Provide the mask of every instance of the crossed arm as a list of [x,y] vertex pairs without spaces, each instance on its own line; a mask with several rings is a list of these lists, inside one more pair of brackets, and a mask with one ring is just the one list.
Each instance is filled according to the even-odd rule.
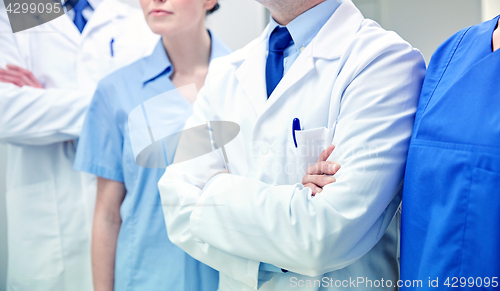
[[[310,189],[320,192],[316,186],[323,186],[314,182],[326,178],[315,174],[320,172],[309,171],[310,176],[303,179],[303,185],[270,185],[254,178],[228,174],[217,175],[207,183],[203,177],[213,177],[209,172],[225,167],[214,156],[211,160],[207,157],[184,167],[169,167],[159,184],[168,232],[171,240],[194,257],[236,280],[244,282],[255,273],[249,273],[249,265],[254,272],[261,261],[307,276],[316,276],[345,267],[366,254],[384,234],[399,204],[399,194],[417,101],[425,71],[425,65],[420,54],[405,45],[405,49],[378,54],[379,59],[366,67],[345,89],[333,144],[337,147],[326,160],[318,163],[319,168],[328,167],[327,161],[335,161],[343,166],[336,174],[336,182],[324,186],[320,194],[312,197]],[[209,101],[202,88],[195,107],[191,127],[211,119]],[[352,150],[368,144],[377,150],[371,154],[359,155]],[[181,200],[195,201],[196,205],[184,205]],[[204,207],[204,205],[222,205],[219,207]]]
[[[22,55],[19,43],[20,39],[28,38],[29,34],[16,35],[12,33],[0,33],[0,46],[2,50],[0,57],[0,141],[22,146],[27,145],[33,146],[44,145],[72,140],[79,136],[87,108],[93,95],[93,89],[88,90],[72,89],[45,88],[27,68],[26,60],[29,56]],[[10,27],[6,13],[0,13],[0,31],[10,31]]]
[[21,67],[11,64],[7,64],[5,69],[0,69],[0,82],[9,83],[13,84],[19,87],[28,86],[35,88],[43,89],[44,88],[33,75],[32,72]]

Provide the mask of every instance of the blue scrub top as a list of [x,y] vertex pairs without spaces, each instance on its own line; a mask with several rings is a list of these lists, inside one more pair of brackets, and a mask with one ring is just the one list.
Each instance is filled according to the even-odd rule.
[[492,36],[498,22],[499,16],[490,21],[462,30],[444,43],[433,56],[423,86],[408,156],[402,205],[401,280],[422,280],[422,287],[401,288],[405,290],[449,290],[464,287],[460,282],[466,282],[465,289],[500,290],[500,74],[500,51],[492,52]]
[[[170,79],[173,67],[160,40],[151,55],[113,73],[100,82],[90,105],[78,145],[75,166],[76,170],[88,172],[107,179],[123,182],[127,192],[120,210],[122,221],[117,246],[115,272],[115,290],[120,291],[135,290],[139,291],[170,290],[218,290],[218,272],[197,261],[169,241],[164,220],[157,183],[166,169],[153,169],[140,167],[136,164],[129,135],[128,118],[130,112],[145,101],[165,92],[175,89]],[[177,129],[181,130],[192,111],[192,105],[181,96],[173,94],[166,102],[169,114],[166,118],[177,121]],[[230,50],[212,33],[211,59],[229,54]]]

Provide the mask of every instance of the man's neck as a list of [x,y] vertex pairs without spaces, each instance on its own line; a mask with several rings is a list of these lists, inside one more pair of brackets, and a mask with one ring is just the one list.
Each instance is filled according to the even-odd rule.
[[296,0],[292,1],[282,0],[277,1],[269,1],[272,3],[267,3],[266,7],[269,9],[274,20],[279,24],[283,26],[287,25],[296,18],[308,10],[327,0]]

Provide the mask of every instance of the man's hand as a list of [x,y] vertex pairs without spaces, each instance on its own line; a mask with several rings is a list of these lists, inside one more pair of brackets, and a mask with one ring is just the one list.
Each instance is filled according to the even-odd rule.
[[309,188],[313,191],[312,195],[314,196],[318,193],[322,192],[324,186],[336,182],[335,178],[327,175],[333,175],[339,170],[341,166],[337,163],[326,161],[335,148],[334,144],[330,146],[322,152],[316,164],[308,167],[306,174],[303,178],[302,183],[304,186]]
[[35,88],[39,88],[43,89],[43,87],[33,75],[30,71],[14,65],[7,65],[7,69],[0,69],[0,82],[11,83],[19,87],[30,86]]

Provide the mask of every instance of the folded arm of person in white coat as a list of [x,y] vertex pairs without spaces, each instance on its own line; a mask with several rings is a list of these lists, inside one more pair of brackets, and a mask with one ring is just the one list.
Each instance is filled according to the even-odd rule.
[[[357,38],[358,44],[351,46],[340,59],[340,72],[335,85],[341,87],[340,109],[333,142],[336,148],[327,160],[337,162],[343,167],[335,174],[336,182],[325,186],[322,192],[313,197],[312,191],[301,184],[289,185],[272,185],[252,177],[233,174],[215,174],[225,168],[223,160],[217,151],[199,158],[170,166],[159,183],[169,238],[193,257],[213,267],[228,276],[245,283],[245,272],[262,261],[293,272],[309,276],[317,276],[346,267],[370,251],[384,234],[397,208],[393,205],[402,184],[407,152],[419,94],[425,72],[425,64],[421,54],[391,34],[382,34],[385,40],[361,36]],[[226,82],[235,73],[228,70],[227,60],[222,59],[213,64],[195,104],[194,114],[187,123],[186,129],[213,120],[225,120],[232,110],[226,105],[232,97],[226,87],[233,85],[233,80]],[[358,148],[368,146],[370,153],[359,154]],[[338,102],[340,96],[331,96],[331,102]],[[238,159],[227,152],[229,161]],[[243,136],[247,145],[252,136]]]
[[[71,140],[78,137],[82,127],[87,107],[93,95],[93,90],[80,90],[49,88],[51,89],[35,88],[32,84],[20,87],[13,84],[3,72],[0,76],[0,111],[0,141],[18,145],[44,145]],[[9,70],[8,65],[14,65],[25,69],[29,69],[28,59],[23,58],[22,52],[25,48],[18,43],[18,38],[26,39],[30,36],[26,33],[18,35],[10,33],[11,29],[4,6],[0,4],[0,68]]]

